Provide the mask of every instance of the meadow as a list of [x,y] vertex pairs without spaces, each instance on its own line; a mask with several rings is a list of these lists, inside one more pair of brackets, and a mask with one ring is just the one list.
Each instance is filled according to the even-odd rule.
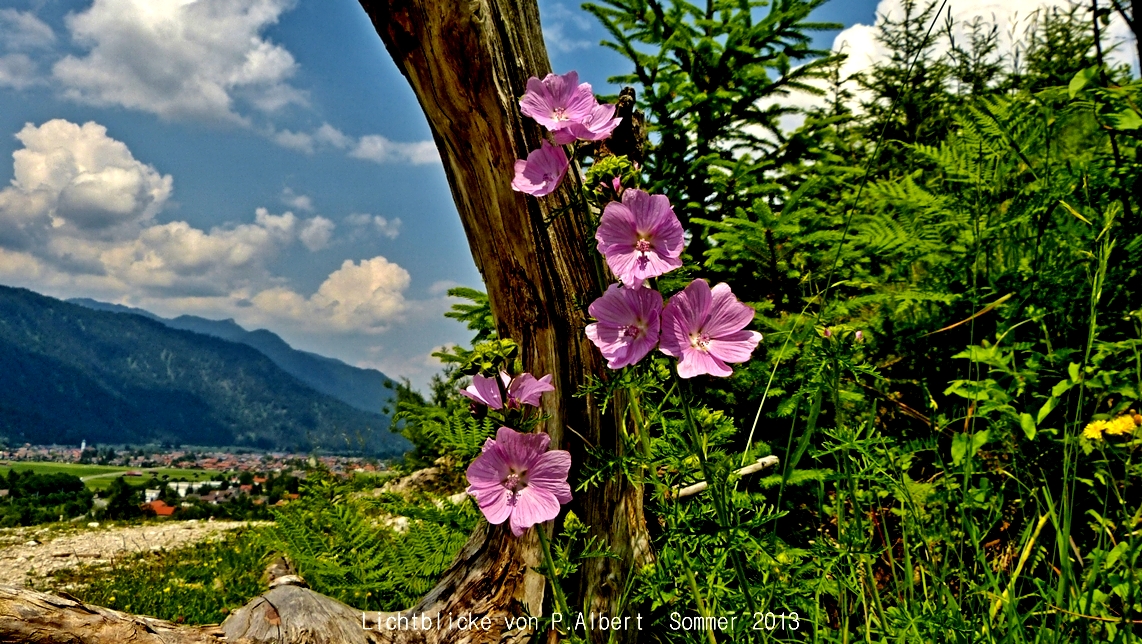
[[87,488],[95,492],[105,491],[114,479],[132,471],[142,472],[141,477],[124,477],[127,482],[135,486],[156,487],[165,481],[183,480],[192,482],[209,480],[220,473],[215,471],[196,469],[166,468],[142,468],[49,462],[16,462],[6,466],[0,466],[0,476],[5,476],[12,470],[42,474],[60,473],[73,475],[83,480]]

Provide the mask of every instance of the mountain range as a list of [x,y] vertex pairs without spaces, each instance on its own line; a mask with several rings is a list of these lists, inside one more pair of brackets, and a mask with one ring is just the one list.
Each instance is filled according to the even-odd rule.
[[74,298],[65,301],[98,310],[139,315],[152,319],[172,328],[203,334],[250,346],[256,349],[289,374],[320,392],[329,395],[363,411],[379,413],[393,396],[393,389],[387,386],[392,380],[380,371],[355,367],[335,359],[295,349],[274,333],[263,329],[248,331],[231,319],[213,320],[185,314],[176,318],[163,318],[143,309],[101,302],[87,298]]
[[270,331],[247,331],[231,320],[217,321],[189,316],[166,320],[146,311],[88,300],[62,301],[22,289],[0,286],[0,438],[10,443],[65,444],[92,443],[131,444],[162,443],[213,446],[247,446],[267,449],[353,451],[393,457],[409,448],[404,438],[389,431],[389,418],[380,412],[392,393],[385,374],[294,349]]

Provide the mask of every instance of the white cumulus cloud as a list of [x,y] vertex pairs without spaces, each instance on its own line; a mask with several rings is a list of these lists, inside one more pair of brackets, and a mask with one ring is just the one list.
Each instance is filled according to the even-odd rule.
[[[258,207],[251,222],[225,224],[204,230],[185,221],[157,222],[156,217],[173,195],[173,179],[135,158],[125,144],[109,136],[105,127],[93,122],[81,125],[57,119],[37,127],[28,123],[16,136],[23,146],[14,153],[14,179],[0,194],[0,283],[19,285],[61,296],[80,295],[141,306],[160,312],[186,312],[234,318],[251,327],[270,326],[319,338],[326,334],[373,335],[384,331],[410,308],[403,295],[410,285],[409,271],[381,256],[357,262],[346,260],[311,295],[300,294],[270,268],[297,241],[313,252],[329,246],[336,224],[322,215],[301,219],[289,211],[279,214]],[[299,196],[287,189],[282,195],[296,200]],[[367,225],[384,227],[370,219]]]
[[282,202],[296,209],[309,212],[314,210],[314,206],[311,198],[307,195],[299,194],[295,193],[293,189],[286,187],[281,194]]
[[315,252],[328,247],[335,228],[335,223],[327,218],[318,216],[306,221],[303,225],[298,237],[304,245],[311,251]]
[[252,298],[252,304],[262,311],[298,322],[308,329],[331,328],[336,331],[374,333],[386,330],[389,324],[400,317],[407,307],[404,292],[412,281],[407,270],[381,256],[355,263],[348,259],[322,283],[316,292],[307,298],[290,289],[278,287],[262,291]]
[[381,135],[367,135],[360,138],[353,149],[348,154],[352,157],[372,161],[379,164],[392,163],[409,163],[415,165],[431,164],[439,162],[439,155],[434,143],[430,141],[423,141],[407,143],[393,141]]
[[[948,4],[953,24],[952,33],[957,43],[967,43],[967,25],[977,19],[988,25],[996,25],[999,41],[999,55],[1006,57],[1009,65],[1016,54],[1018,44],[1038,12],[1057,10],[1065,13],[1072,7],[1070,0],[1030,0],[1019,2],[996,2],[992,0],[957,0]],[[847,78],[887,59],[889,52],[882,44],[877,42],[875,25],[856,24],[840,32],[834,40],[833,50],[849,54],[841,70],[841,78]],[[1132,36],[1128,27],[1117,12],[1112,12],[1110,22],[1103,35],[1107,44],[1118,42],[1122,43],[1107,56],[1110,64],[1137,64],[1133,57]],[[905,16],[903,0],[879,0],[876,11],[878,24],[886,18],[897,22]],[[936,56],[947,54],[951,49],[951,44],[942,32],[945,16],[938,18],[932,37],[933,51]]]
[[355,213],[348,216],[345,221],[349,224],[358,228],[372,228],[377,232],[390,239],[396,239],[399,235],[402,224],[402,220],[398,217],[390,219],[379,215],[375,216],[363,213]]
[[15,136],[25,147],[14,152],[14,177],[10,186],[0,192],[0,219],[10,238],[17,230],[23,235],[41,235],[49,231],[60,233],[82,233],[100,238],[114,236],[117,230],[153,218],[163,207],[171,195],[173,182],[170,175],[162,175],[154,168],[135,159],[125,144],[109,137],[104,126],[90,121],[82,126],[56,118],[37,127],[29,123]]
[[54,64],[53,75],[71,99],[100,106],[120,106],[156,114],[163,118],[242,122],[246,121],[234,107],[237,99],[264,111],[273,111],[291,103],[305,104],[304,95],[287,82],[298,66],[287,49],[264,38],[260,33],[294,3],[287,0],[95,0],[88,10],[67,16],[66,23],[74,41],[89,50],[85,56],[68,55]]
[[433,141],[398,142],[377,134],[366,135],[356,138],[348,135],[327,123],[323,123],[320,127],[311,132],[284,130],[271,130],[267,134],[274,142],[283,147],[307,154],[313,154],[320,150],[346,150],[349,157],[370,161],[380,164],[400,164],[423,165],[439,162],[439,154]]
[[9,50],[25,50],[49,48],[55,44],[56,37],[51,27],[41,20],[33,12],[24,12],[13,9],[0,9],[0,45]]
[[40,82],[37,65],[28,55],[21,53],[13,53],[0,56],[0,87],[10,87],[20,90]]
[[582,11],[572,11],[565,5],[559,2],[546,2],[541,5],[542,25],[542,31],[545,43],[549,48],[562,53],[568,53],[588,49],[597,44],[589,37],[593,24],[587,13]]

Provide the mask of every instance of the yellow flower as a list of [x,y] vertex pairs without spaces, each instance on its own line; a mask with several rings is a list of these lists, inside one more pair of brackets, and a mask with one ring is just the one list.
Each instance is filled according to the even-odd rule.
[[1102,440],[1102,432],[1107,429],[1108,425],[1107,421],[1103,420],[1095,420],[1087,425],[1083,430],[1082,435],[1089,440]]
[[1109,435],[1133,434],[1135,426],[1135,421],[1132,415],[1124,415],[1116,418],[1109,422],[1105,432]]

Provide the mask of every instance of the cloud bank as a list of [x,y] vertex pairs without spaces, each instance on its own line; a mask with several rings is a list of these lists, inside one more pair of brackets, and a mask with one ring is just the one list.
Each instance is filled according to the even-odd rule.
[[67,55],[55,63],[52,74],[70,99],[98,106],[118,106],[148,112],[165,119],[247,122],[234,105],[240,102],[269,113],[291,104],[305,104],[305,95],[287,82],[298,66],[287,49],[264,38],[261,32],[293,4],[288,0],[250,0],[243,2],[148,0],[96,0],[88,10],[67,16],[66,23],[73,41],[88,50],[84,56]]
[[80,125],[56,118],[39,126],[28,124],[15,136],[24,145],[14,153],[14,179],[0,194],[0,283],[18,284],[63,295],[80,294],[148,306],[227,315],[254,325],[276,322],[311,332],[380,333],[405,313],[410,276],[404,268],[379,256],[357,262],[346,260],[309,296],[295,291],[269,267],[297,242],[312,252],[328,247],[336,227],[333,221],[321,216],[302,218],[289,211],[277,215],[258,207],[251,222],[230,224],[203,230],[183,221],[159,223],[156,219],[173,195],[173,179],[134,157],[125,144],[109,136],[105,127],[93,122]]

